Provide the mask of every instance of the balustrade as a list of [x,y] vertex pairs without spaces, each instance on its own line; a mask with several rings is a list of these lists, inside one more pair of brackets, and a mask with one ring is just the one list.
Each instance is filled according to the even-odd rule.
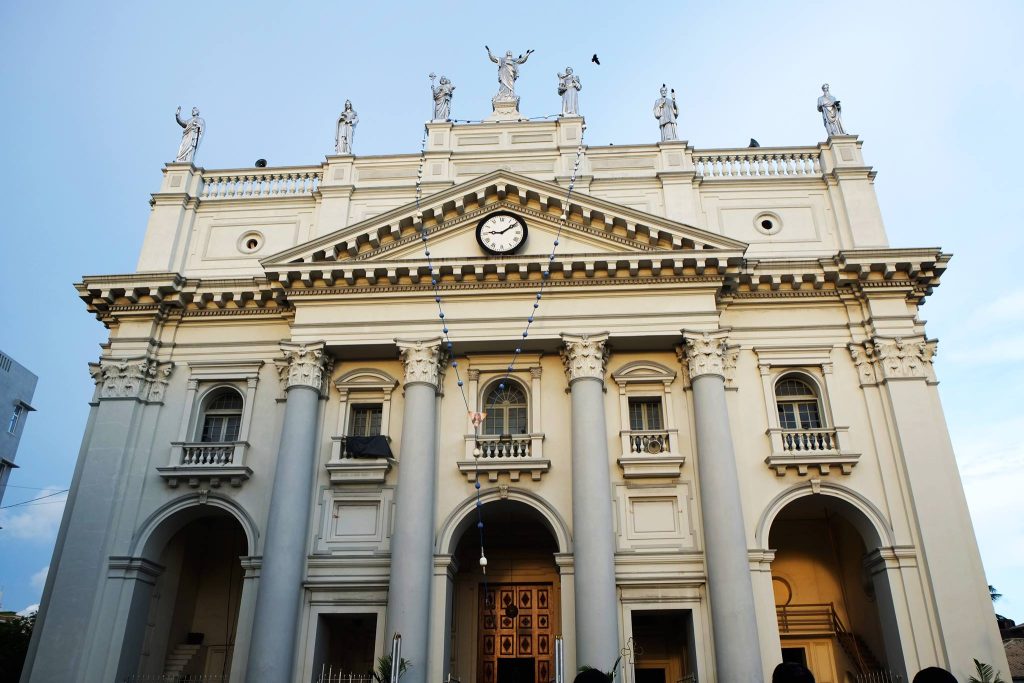
[[815,452],[834,452],[838,450],[837,438],[835,430],[827,429],[817,429],[815,430],[783,430],[781,434],[783,451],[790,453]]
[[477,476],[485,476],[491,481],[497,481],[498,475],[507,472],[513,482],[518,480],[521,474],[527,474],[535,481],[539,481],[541,477],[550,467],[550,461],[543,458],[543,445],[544,435],[540,433],[533,434],[476,436],[468,433],[465,438],[465,456],[458,461],[458,468],[471,482],[476,480]]
[[251,475],[251,469],[245,465],[245,454],[249,444],[243,441],[210,443],[204,442],[172,442],[171,447],[171,456],[167,466],[156,468],[160,475],[173,487],[178,485],[179,480],[187,481],[190,486],[197,487],[201,480],[208,480],[212,486],[219,486],[223,480],[237,487]]
[[212,172],[204,175],[200,198],[204,200],[256,198],[264,198],[309,195],[318,190],[322,177],[322,172],[318,167],[304,169],[279,169],[263,171],[228,172]]
[[707,178],[734,178],[811,177],[821,175],[820,152],[816,149],[789,151],[765,151],[758,147],[746,151],[710,153],[695,153],[693,158],[697,174]]
[[478,438],[481,458],[491,459],[500,458],[526,458],[531,457],[531,436],[524,435],[514,437],[506,436],[502,437],[496,436],[482,436]]
[[214,467],[234,464],[235,443],[221,443],[217,444],[199,443],[197,444],[182,444],[181,464],[187,466],[210,466]]
[[666,453],[671,451],[670,442],[670,435],[668,431],[648,430],[633,430],[626,433],[629,454],[653,454]]

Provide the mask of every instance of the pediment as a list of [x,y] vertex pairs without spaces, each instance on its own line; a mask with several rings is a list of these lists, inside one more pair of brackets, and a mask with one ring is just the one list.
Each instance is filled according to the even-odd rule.
[[719,250],[742,253],[746,243],[574,191],[568,208],[564,206],[566,188],[500,170],[422,198],[419,210],[415,201],[261,260],[268,271],[289,265],[349,262],[425,261],[421,225],[429,237],[430,259],[492,259],[477,245],[475,233],[478,222],[493,211],[504,210],[520,215],[529,227],[529,239],[518,256],[550,254],[557,235],[559,255],[646,254],[661,252]]

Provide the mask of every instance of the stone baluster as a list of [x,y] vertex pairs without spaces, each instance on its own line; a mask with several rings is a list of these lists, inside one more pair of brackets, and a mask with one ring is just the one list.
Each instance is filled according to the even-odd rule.
[[684,331],[684,343],[681,358],[688,369],[693,393],[698,468],[709,598],[710,602],[717,680],[733,683],[762,683],[763,673],[755,615],[755,607],[737,471],[726,402],[724,376],[725,332],[691,332]]
[[396,340],[405,371],[404,393],[405,403],[401,444],[399,458],[394,530],[391,542],[391,570],[386,617],[387,643],[399,632],[402,636],[402,657],[411,661],[411,667],[404,677],[404,683],[427,683],[431,596],[431,583],[434,567],[434,535],[437,468],[437,399],[445,360],[442,339],[435,338],[427,340]]
[[562,357],[571,393],[571,425],[572,501],[576,595],[581,597],[575,601],[577,665],[586,665],[607,671],[615,661],[619,651],[618,609],[614,565],[614,532],[612,520],[612,496],[604,403],[604,376],[609,350],[607,346],[608,333],[584,335],[563,334]]
[[280,344],[286,358],[279,365],[287,394],[281,437],[273,480],[263,551],[261,574],[256,601],[246,680],[252,683],[285,683],[292,680],[298,625],[303,597],[303,583],[309,524],[317,461],[317,425],[320,399],[331,364],[323,343],[302,344],[287,342]]

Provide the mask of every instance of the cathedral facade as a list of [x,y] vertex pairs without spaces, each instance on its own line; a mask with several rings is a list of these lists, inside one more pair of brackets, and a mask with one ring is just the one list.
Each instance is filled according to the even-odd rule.
[[[661,143],[593,147],[584,144],[585,120],[571,112],[555,120],[428,124],[421,154],[363,157],[341,152],[309,167],[206,170],[188,160],[165,165],[135,273],[83,277],[78,295],[111,334],[91,372],[97,386],[26,669],[25,681],[229,680],[273,683],[363,681],[400,634],[403,681],[503,683],[571,679],[579,665],[611,671],[627,683],[767,680],[778,661],[803,661],[822,683],[903,679],[932,664],[966,675],[975,657],[1007,670],[937,389],[935,347],[918,314],[951,258],[939,249],[890,247],[859,138],[839,133],[814,146],[700,150],[664,131]],[[336,143],[351,152],[351,120]]]

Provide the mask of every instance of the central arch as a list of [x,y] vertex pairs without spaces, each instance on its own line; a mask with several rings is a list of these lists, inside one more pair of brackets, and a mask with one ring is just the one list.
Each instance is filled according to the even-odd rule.
[[[451,558],[448,583],[448,599],[443,601],[447,631],[445,640],[454,650],[444,658],[456,678],[484,683],[546,683],[553,674],[555,636],[563,631],[563,604],[573,604],[562,599],[563,584],[558,561],[572,551],[571,538],[563,519],[542,498],[526,490],[501,488],[481,492],[479,504],[475,496],[465,499],[446,519],[437,538],[438,555]],[[486,573],[480,564],[481,550],[477,522],[482,518],[484,546],[487,560]]]

